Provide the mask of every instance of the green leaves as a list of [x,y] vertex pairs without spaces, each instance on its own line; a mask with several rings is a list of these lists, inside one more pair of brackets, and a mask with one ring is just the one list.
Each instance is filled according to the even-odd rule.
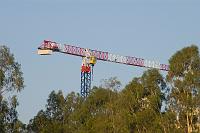
[[4,92],[17,91],[17,92],[21,91],[24,87],[24,83],[23,74],[21,70],[21,67],[19,63],[15,61],[14,55],[10,53],[10,49],[8,47],[4,46],[0,46],[0,94],[2,94]]
[[[148,132],[165,133],[174,132],[181,133],[187,131],[188,133],[192,131],[195,132],[199,132],[198,127],[199,120],[200,94],[199,90],[200,86],[200,59],[197,46],[192,46],[184,48],[173,55],[170,59],[170,69],[167,75],[167,82],[157,69],[149,69],[143,73],[140,77],[136,77],[123,88],[125,89],[119,90],[121,84],[116,77],[108,79],[104,79],[100,87],[94,87],[89,96],[84,100],[80,95],[73,92],[69,94],[65,97],[61,91],[57,92],[53,91],[51,92],[47,101],[46,109],[44,111],[40,111],[30,122],[28,126],[28,132],[56,132],[63,133],[61,132],[78,133],[92,133],[96,132],[101,133],[135,133]],[[167,110],[160,110],[165,107]]]
[[168,77],[169,75],[169,80],[170,80],[174,77],[183,77],[185,73],[189,72],[187,71],[192,71],[196,69],[199,69],[199,64],[195,64],[200,61],[199,56],[199,54],[198,47],[194,45],[191,45],[193,46],[183,48],[183,49],[177,52],[171,57],[169,61],[170,65],[169,72]]
[[168,81],[171,86],[171,93],[169,99],[169,107],[170,111],[172,111],[176,113],[176,117],[177,117],[176,121],[178,126],[182,128],[187,128],[187,132],[191,132],[197,130],[196,126],[198,122],[193,120],[197,118],[197,116],[195,113],[196,110],[199,110],[200,106],[200,101],[197,99],[200,99],[200,85],[197,79],[200,79],[200,58],[198,48],[198,47],[193,45],[189,47],[186,47],[176,53],[171,57],[169,61],[170,63],[170,69],[167,76],[168,77]]
[[[159,125],[156,120],[158,116],[160,119],[161,102],[163,101],[162,97],[161,86],[162,83],[165,84],[163,78],[160,74],[157,69],[148,69],[141,77],[135,78],[120,92],[113,89],[113,85],[115,86],[117,82],[109,82],[110,88],[108,88],[108,84],[105,88],[99,87],[94,87],[91,92],[89,96],[84,100],[79,96],[74,93],[68,94],[65,98],[60,90],[57,94],[54,90],[51,92],[47,101],[46,108],[41,118],[40,113],[29,123],[30,131],[41,132],[45,129],[45,132],[59,131],[78,132],[86,132],[91,133],[95,132],[104,133],[117,132],[121,133],[136,132],[144,132],[151,128],[152,132],[157,131],[156,126],[152,126],[156,123]],[[40,125],[46,125],[39,129]]]
[[17,97],[14,95],[13,97],[12,95],[10,96],[11,98],[9,99],[4,96],[5,93],[8,93],[7,94],[14,91],[18,91],[17,92],[21,91],[24,87],[23,73],[21,71],[21,65],[16,62],[13,54],[11,53],[9,48],[5,46],[0,46],[0,132],[4,133],[5,132],[10,132],[15,133],[22,132],[22,130],[25,130],[25,126],[18,120],[18,114],[16,109],[18,105]]
[[3,88],[4,84],[5,76],[2,70],[0,68],[0,89]]

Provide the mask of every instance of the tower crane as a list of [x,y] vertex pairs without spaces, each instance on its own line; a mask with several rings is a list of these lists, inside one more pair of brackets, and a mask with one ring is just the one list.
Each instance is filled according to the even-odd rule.
[[62,44],[52,41],[48,40],[44,40],[41,45],[41,46],[38,47],[38,54],[41,55],[50,55],[54,52],[57,52],[71,55],[78,56],[82,57],[81,74],[81,96],[86,97],[87,97],[90,91],[91,87],[91,82],[93,74],[93,68],[96,63],[97,60],[100,60],[110,62],[117,63],[134,66],[141,67],[152,68],[156,68],[160,70],[167,71],[169,70],[169,66],[165,64],[162,64],[158,62],[130,56],[124,56],[116,54],[112,54],[112,53],[95,50],[90,49],[86,48],[83,48],[67,44]]

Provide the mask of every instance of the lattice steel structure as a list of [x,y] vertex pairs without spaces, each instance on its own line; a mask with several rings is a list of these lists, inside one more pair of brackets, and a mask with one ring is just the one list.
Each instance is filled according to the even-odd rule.
[[70,45],[65,44],[63,45],[60,44],[52,41],[46,40],[45,39],[40,47],[38,47],[38,54],[43,55],[49,55],[53,53],[53,52],[57,52],[83,57],[81,68],[81,92],[80,92],[83,97],[87,97],[89,94],[91,87],[91,80],[93,75],[92,72],[94,64],[95,66],[96,60],[99,60],[106,61],[110,62],[117,63],[134,66],[141,67],[152,68],[156,68],[160,70],[167,71],[169,70],[169,66],[165,64],[162,64],[156,61],[152,61],[140,58],[128,56],[123,56],[106,52],[96,50],[88,49]]

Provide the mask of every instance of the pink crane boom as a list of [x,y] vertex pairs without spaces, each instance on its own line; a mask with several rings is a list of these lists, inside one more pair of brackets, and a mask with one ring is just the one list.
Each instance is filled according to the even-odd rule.
[[96,62],[96,60],[100,60],[105,61],[116,63],[141,67],[151,68],[155,68],[160,70],[167,71],[169,70],[169,66],[165,64],[162,64],[156,61],[145,60],[145,59],[134,57],[128,56],[124,56],[101,51],[89,49],[79,47],[66,44],[62,44],[64,45],[51,41],[47,40],[44,40],[42,44],[38,49],[38,54],[43,55],[48,55],[52,53],[53,52],[58,52],[73,55],[83,57],[83,59],[81,69],[81,95],[85,97],[89,94],[89,91],[91,87],[91,73]]

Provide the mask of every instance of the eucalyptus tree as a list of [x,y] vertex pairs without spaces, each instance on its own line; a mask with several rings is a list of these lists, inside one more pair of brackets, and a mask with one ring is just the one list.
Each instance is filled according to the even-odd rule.
[[8,95],[11,92],[19,92],[24,88],[24,84],[23,73],[22,73],[20,64],[15,60],[14,56],[10,51],[10,49],[6,46],[0,45],[0,132],[21,132],[22,130],[22,125],[23,125],[18,119],[18,114],[16,110],[17,105],[18,107],[17,97],[14,95],[10,94],[10,98],[8,98],[4,95]]
[[186,47],[177,52],[171,57],[169,61],[170,67],[167,77],[168,83],[169,84],[171,89],[171,93],[169,99],[169,111],[170,111],[176,114],[176,127],[182,129],[184,132],[185,130],[189,133],[192,132],[196,132],[200,131],[199,127],[196,125],[200,123],[200,91],[200,58],[199,54],[198,47],[194,45],[191,46],[187,47]]

